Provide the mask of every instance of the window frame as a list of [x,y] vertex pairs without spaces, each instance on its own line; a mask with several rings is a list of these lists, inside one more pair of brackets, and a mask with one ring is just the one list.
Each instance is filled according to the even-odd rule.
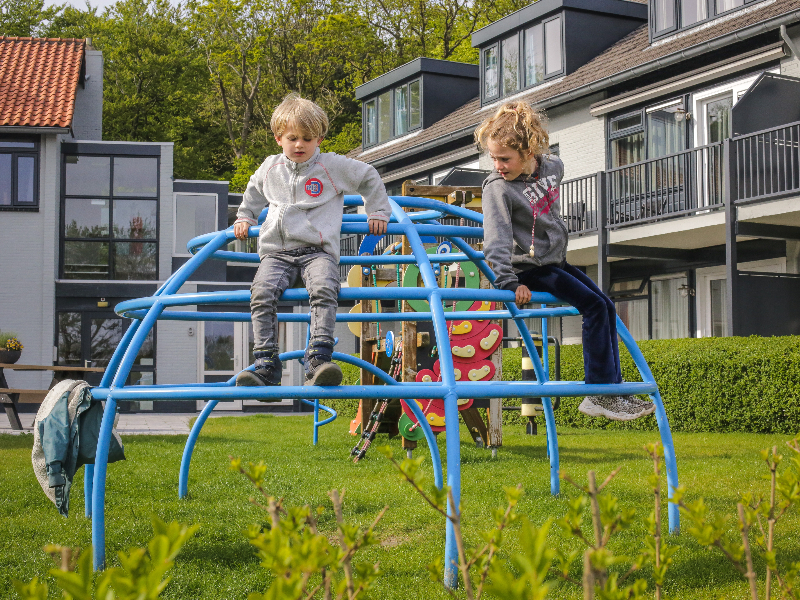
[[[387,89],[382,90],[362,102],[362,147],[370,148],[410,134],[422,129],[424,117],[423,112],[423,102],[424,94],[421,74],[411,79],[391,86]],[[389,92],[390,136],[385,139],[380,139],[380,116],[379,97]],[[407,130],[402,133],[397,133],[397,117],[396,112],[397,108],[396,93],[401,88],[405,88],[406,100],[406,118]],[[412,111],[411,106],[411,86],[415,83],[419,83],[419,124],[412,127],[411,118]],[[375,122],[374,124],[375,140],[368,139],[369,123],[367,116],[367,105],[372,103],[374,107]]]
[[[61,158],[61,176],[59,230],[59,279],[74,282],[127,282],[142,281],[151,282],[159,280],[159,271],[161,235],[161,156],[153,154],[142,155],[122,151],[118,153],[98,152],[63,152]],[[88,199],[109,200],[108,236],[99,238],[66,237],[66,204],[69,199]],[[108,277],[103,279],[74,279],[65,277],[65,248],[66,242],[87,240],[108,243]],[[108,195],[90,194],[67,195],[66,181],[67,157],[85,157],[109,158],[109,186]],[[156,160],[156,188],[155,195],[151,197],[142,196],[114,196],[114,176],[115,162],[116,158],[148,158]],[[156,207],[155,237],[142,239],[118,238],[114,236],[114,201],[143,201],[154,202]],[[153,279],[144,280],[136,279],[117,279],[115,269],[116,245],[136,242],[155,244],[155,275]]]
[[706,4],[706,18],[685,26],[681,26],[682,18],[683,0],[662,0],[665,2],[672,2],[674,7],[675,21],[675,25],[671,28],[656,32],[655,25],[654,4],[656,0],[650,0],[648,3],[649,14],[648,19],[648,25],[650,40],[651,43],[660,39],[679,32],[691,29],[702,24],[723,16],[730,14],[762,1],[764,0],[743,0],[743,4],[726,11],[717,13],[716,10],[716,0],[704,0]]
[[177,246],[177,203],[178,196],[193,196],[214,197],[214,220],[213,218],[214,227],[218,227],[219,217],[219,194],[208,192],[173,192],[173,208],[172,212],[173,220],[172,234],[173,248],[172,257],[191,257],[192,255],[183,248],[181,253]]
[[[611,145],[613,141],[639,132],[643,133],[643,162],[656,158],[648,155],[649,143],[649,133],[646,125],[648,111],[653,111],[658,107],[664,107],[680,101],[684,107],[684,111],[688,111],[692,105],[691,94],[683,93],[660,100],[653,101],[646,105],[611,116],[607,119],[606,132],[606,165],[608,170],[620,168],[612,166],[612,156]],[[633,116],[639,114],[640,124],[635,126],[631,126],[615,132],[611,131],[614,123]],[[684,141],[686,151],[695,147],[694,124],[687,124],[684,134],[686,137]]]
[[[0,205],[0,211],[19,211],[38,212],[40,204],[40,163],[41,141],[40,136],[0,135],[0,142],[11,142],[32,143],[34,148],[4,148],[0,145],[0,154],[11,155],[11,205]],[[33,203],[19,202],[18,197],[18,161],[20,157],[33,158],[34,162],[33,191]]]
[[[544,84],[565,74],[566,70],[565,41],[565,21],[563,11],[529,23],[510,31],[506,32],[491,43],[480,48],[480,84],[481,104],[486,105],[516,95]],[[526,68],[527,70],[525,39],[527,32],[537,26],[541,26],[542,34],[542,48],[543,54],[541,58],[543,67],[542,79],[532,84],[528,84],[526,80]],[[518,88],[508,94],[504,93],[503,84],[504,80],[503,43],[516,36],[518,61],[517,66],[517,74]],[[559,37],[560,69],[547,73],[547,43],[546,24],[559,20]],[[497,94],[490,96],[486,96],[486,65],[485,56],[487,51],[494,48],[497,55]]]

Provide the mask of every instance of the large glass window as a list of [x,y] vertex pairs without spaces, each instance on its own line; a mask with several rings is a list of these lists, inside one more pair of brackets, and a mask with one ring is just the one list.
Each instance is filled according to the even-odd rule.
[[392,137],[392,129],[391,122],[392,118],[391,101],[391,92],[387,91],[378,97],[378,141],[381,142],[388,140]]
[[615,302],[616,312],[636,341],[645,340],[649,339],[649,310],[647,298],[638,299],[622,300]]
[[739,8],[747,4],[759,1],[760,0],[651,0],[651,31],[654,37],[665,35],[687,27],[691,27],[698,23]]
[[680,152],[686,149],[686,124],[683,100],[675,100],[665,104],[646,109],[647,153],[647,159],[656,158]]
[[533,27],[525,31],[524,40],[525,85],[530,86],[535,85],[544,80],[544,43],[543,28],[542,24],[538,24]]
[[496,45],[483,50],[484,97],[488,99],[496,97],[499,91],[498,80],[498,49]]
[[364,145],[371,145],[377,143],[377,121],[376,98],[364,103]]
[[651,281],[652,331],[652,339],[672,339],[689,337],[688,306],[689,298],[681,293],[681,288],[686,288],[687,284],[686,276]]
[[676,24],[676,7],[675,0],[655,0],[652,4],[652,12],[654,20],[654,29],[656,34],[674,29]]
[[503,40],[499,43],[483,49],[483,101],[492,100],[499,96],[508,97],[523,88],[540,84],[548,78],[562,74],[564,69],[563,61],[562,20],[560,16],[536,24]]
[[502,43],[503,76],[502,80],[503,84],[503,96],[508,95],[519,90],[519,45],[518,36],[515,35],[506,39]]
[[[81,312],[57,312],[57,364],[67,366],[106,367],[132,320],[120,318],[112,312],[87,311]],[[134,362],[127,384],[132,385],[153,384],[155,368],[155,337],[152,329],[148,334]],[[102,373],[86,373],[86,378],[93,385],[98,385]]]
[[731,112],[733,104],[733,95],[731,94],[723,98],[712,100],[706,103],[704,107],[705,111],[708,143],[713,143],[720,142],[729,137],[731,132]]
[[39,144],[35,138],[10,137],[0,137],[0,208],[38,208],[38,162]]
[[418,79],[411,82],[397,87],[365,102],[363,106],[363,144],[367,146],[386,141],[394,137],[403,135],[421,126],[421,83]]
[[217,196],[213,194],[197,194],[175,193],[175,210],[174,255],[188,255],[187,244],[194,237],[217,230]]
[[635,113],[616,118],[611,120],[610,131],[611,166],[614,168],[638,162],[644,159],[644,127],[640,110]]
[[394,93],[395,101],[395,135],[402,135],[408,132],[408,86],[402,86],[395,89]]
[[611,119],[609,129],[609,140],[611,169],[650,159],[658,158],[683,151],[687,146],[687,127],[684,100],[679,98]]
[[64,168],[62,240],[63,245],[61,277],[67,279],[157,280],[158,202],[157,198],[158,159],[154,157],[124,157],[64,155]]
[[545,40],[545,75],[548,76],[562,71],[562,53],[561,30],[561,19],[557,18],[546,22],[544,26]]
[[707,0],[681,0],[681,26],[686,27],[698,22],[706,20],[708,16],[708,9]]
[[421,106],[420,85],[420,81],[416,80],[409,84],[409,128],[413,130],[421,126]]

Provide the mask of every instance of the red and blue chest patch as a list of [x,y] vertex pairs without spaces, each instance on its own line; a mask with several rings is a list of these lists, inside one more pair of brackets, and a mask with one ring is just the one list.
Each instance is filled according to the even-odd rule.
[[306,181],[304,188],[307,194],[312,197],[316,197],[320,196],[323,190],[323,185],[321,181],[317,178],[313,178]]

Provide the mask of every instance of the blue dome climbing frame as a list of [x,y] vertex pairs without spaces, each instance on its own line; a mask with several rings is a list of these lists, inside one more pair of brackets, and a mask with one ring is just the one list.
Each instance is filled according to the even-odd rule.
[[[333,358],[368,370],[382,385],[250,387],[235,387],[235,377],[226,382],[174,385],[124,386],[142,344],[158,320],[213,321],[251,321],[250,312],[202,312],[201,306],[250,302],[250,291],[229,291],[177,294],[182,285],[208,259],[258,263],[258,255],[222,250],[234,238],[233,228],[200,236],[190,241],[187,248],[195,255],[169,277],[152,297],[126,301],[114,308],[118,314],[134,319],[110,361],[99,386],[92,390],[93,400],[106,402],[94,467],[87,465],[85,489],[87,516],[91,516],[95,569],[105,568],[105,527],[104,514],[108,451],[117,405],[120,401],[209,401],[196,421],[186,443],[179,474],[179,496],[188,495],[188,473],[193,449],[206,418],[220,400],[298,398],[315,407],[314,442],[319,427],[337,417],[333,410],[319,403],[325,399],[443,399],[445,408],[447,484],[452,490],[456,506],[460,505],[461,488],[458,398],[541,398],[545,416],[552,495],[559,494],[559,452],[551,398],[593,395],[648,394],[656,406],[655,414],[665,454],[669,498],[679,483],[671,433],[658,388],[644,357],[622,321],[617,319],[617,333],[631,355],[642,381],[603,385],[569,381],[550,381],[539,357],[524,319],[579,314],[549,294],[533,293],[531,302],[543,308],[522,310],[514,302],[514,292],[492,289],[440,288],[434,273],[435,263],[473,262],[492,283],[495,277],[482,255],[461,238],[482,238],[482,214],[427,198],[391,197],[392,217],[386,234],[406,236],[412,255],[342,256],[341,264],[369,266],[407,264],[418,265],[424,287],[346,288],[340,291],[340,300],[428,300],[429,312],[336,314],[339,322],[432,321],[441,364],[441,382],[399,382],[372,364],[336,351]],[[473,311],[444,312],[444,301],[504,302],[505,309],[480,312],[483,319],[513,319],[533,362],[536,382],[456,382],[447,323],[476,317]],[[431,454],[435,484],[444,486],[444,473],[435,437],[416,401],[406,402],[422,427]],[[446,520],[445,585],[455,587],[457,580],[457,551],[451,521]],[[440,255],[426,253],[421,236],[446,237],[458,251]],[[368,234],[366,215],[344,214],[342,228],[343,234]],[[310,323],[310,314],[279,313],[278,321]],[[679,530],[678,506],[670,502],[668,510],[670,532]],[[309,300],[306,289],[287,289],[283,300]],[[443,225],[439,221],[446,216],[472,221],[476,226]],[[280,354],[283,361],[302,359],[303,348]],[[345,196],[345,206],[363,205],[360,196]],[[196,312],[165,310],[185,306],[198,307]],[[327,410],[332,416],[320,422],[319,409]],[[250,227],[249,237],[258,237],[258,226]],[[408,213],[403,208],[418,209]]]

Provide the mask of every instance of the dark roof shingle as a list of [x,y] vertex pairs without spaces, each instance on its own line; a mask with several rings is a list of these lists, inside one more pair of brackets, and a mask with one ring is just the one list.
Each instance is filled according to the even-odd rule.
[[86,40],[78,39],[2,37],[0,39],[0,126],[68,127],[72,123],[75,96],[80,76]]

